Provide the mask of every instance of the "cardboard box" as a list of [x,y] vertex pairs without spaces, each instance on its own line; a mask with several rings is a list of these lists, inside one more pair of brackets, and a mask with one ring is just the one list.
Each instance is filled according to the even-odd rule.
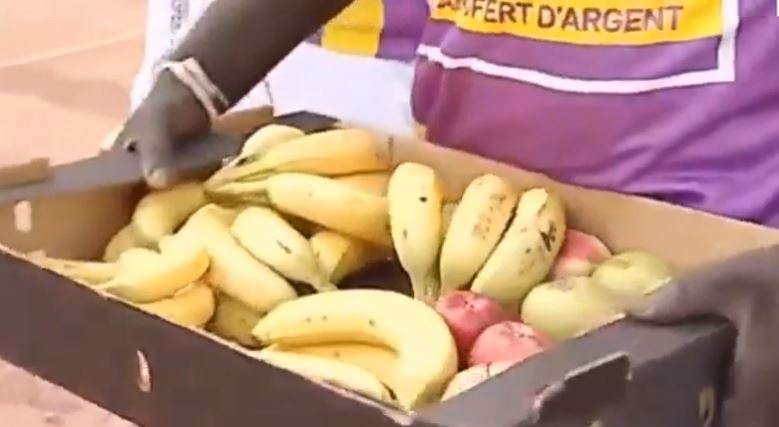
[[[401,413],[345,391],[319,385],[265,365],[205,335],[177,327],[84,288],[7,253],[0,253],[0,356],[144,427],[283,426],[329,425],[371,427],[395,426],[498,427],[534,425],[596,427],[679,427],[716,425],[735,331],[722,321],[710,320],[662,329],[622,320],[541,355],[452,400],[425,409],[414,415]],[[473,177],[488,171],[508,177],[521,188],[543,185],[565,198],[571,226],[599,235],[616,250],[642,248],[662,255],[682,271],[749,249],[779,243],[779,231],[717,217],[648,200],[558,184],[540,176],[468,154],[424,143],[394,138],[385,147],[394,163],[412,159],[434,166],[454,191],[461,191]],[[73,258],[96,257],[114,232],[126,223],[141,190],[137,166],[118,167],[111,154],[51,169],[46,180],[0,192],[0,241],[19,251],[45,250],[48,255]],[[237,152],[239,144],[235,140],[209,145],[199,163],[187,164],[188,169],[215,169],[223,156]],[[332,123],[316,116],[295,115],[282,119],[310,130],[325,128]]]

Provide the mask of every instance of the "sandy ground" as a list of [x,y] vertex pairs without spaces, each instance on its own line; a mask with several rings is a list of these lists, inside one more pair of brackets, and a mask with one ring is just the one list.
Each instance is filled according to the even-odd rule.
[[[126,114],[129,101],[129,90],[143,51],[143,32],[146,0],[1,0],[0,8],[0,165],[21,162],[36,157],[48,157],[55,163],[68,162],[94,153],[102,136],[122,121]],[[50,384],[0,360],[0,427],[128,427],[132,425]]]

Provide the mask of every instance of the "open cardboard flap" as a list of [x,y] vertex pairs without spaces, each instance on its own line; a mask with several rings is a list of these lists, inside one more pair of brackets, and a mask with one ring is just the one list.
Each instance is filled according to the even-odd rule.
[[[428,164],[437,170],[453,194],[460,194],[472,179],[486,172],[502,175],[522,189],[541,185],[563,196],[572,227],[597,235],[616,251],[637,248],[657,253],[682,271],[750,249],[779,244],[779,231],[645,199],[561,184],[542,176],[473,155],[404,137],[387,137],[382,148],[395,165],[408,160]],[[694,358],[729,345],[712,341],[717,332],[704,324],[671,329],[635,325],[619,326],[612,325],[522,365],[474,390],[421,414],[438,425],[487,426],[514,425],[539,413],[531,397],[585,365],[595,370],[604,359],[626,379],[625,359],[613,355],[630,355],[633,364],[654,361],[685,348],[695,350],[679,356],[683,366],[707,375],[721,367],[723,356],[696,362]],[[139,196],[145,191],[138,171],[121,174],[107,157],[102,156],[51,169],[46,180],[0,193],[0,243],[22,252],[42,250],[53,257],[97,258],[113,234],[128,221]],[[120,414],[154,426],[176,427],[187,419],[191,426],[211,425],[194,415],[186,419],[171,408],[145,407],[125,391],[109,396],[111,387],[91,383],[88,378],[121,387],[101,375],[75,377],[64,369],[89,369],[88,359],[52,363],[32,354],[31,339],[15,337],[12,333],[0,334],[0,355],[32,371],[42,371],[51,379]],[[172,354],[171,342],[205,353],[192,359],[193,367],[218,369],[231,358],[201,343],[195,345],[190,333],[169,324],[165,325],[131,308],[104,307],[96,304],[92,291],[70,290],[69,303],[104,311],[100,316],[115,316],[114,327],[126,327],[128,336],[131,324],[138,325],[136,341],[143,335],[147,347],[157,346],[158,369],[183,369]],[[211,409],[222,416],[219,423],[240,420],[227,409],[238,398],[222,380],[242,381],[249,367],[239,364],[211,379],[216,395],[209,395]],[[218,166],[226,153],[235,152],[235,145],[225,151],[208,150],[193,164]],[[205,405],[204,396],[179,384],[176,392],[189,399],[188,406]],[[98,348],[115,344],[97,341],[101,333],[85,334],[84,346]],[[60,291],[42,283],[39,295]],[[299,126],[305,129],[324,127],[316,121]],[[278,393],[292,393],[296,388],[285,384]],[[510,394],[525,403],[518,405],[505,400]],[[271,425],[292,425],[290,417]],[[28,300],[30,310],[44,301]],[[660,385],[669,386],[667,377],[661,376]],[[264,413],[259,408],[248,408],[247,412]],[[387,425],[410,423],[399,419]],[[93,181],[92,177],[104,177],[102,183]],[[365,420],[360,425],[381,425]],[[697,382],[715,381],[709,378],[698,378]],[[176,381],[175,376],[163,375],[169,381]],[[64,317],[68,307],[58,307]],[[122,403],[118,398],[129,399],[133,403]],[[50,333],[68,334],[65,329]],[[641,395],[645,400],[659,397]],[[318,396],[311,390],[307,398]],[[295,415],[303,423],[303,413]],[[15,281],[24,275],[17,271]],[[102,357],[116,356],[109,352]]]

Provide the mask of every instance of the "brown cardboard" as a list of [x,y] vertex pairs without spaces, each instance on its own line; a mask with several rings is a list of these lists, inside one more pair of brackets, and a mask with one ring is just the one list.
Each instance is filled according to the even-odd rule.
[[[151,427],[247,426],[251,425],[288,426],[315,425],[485,427],[521,426],[538,420],[539,425],[588,427],[598,420],[605,426],[707,426],[708,414],[719,412],[716,404],[724,395],[723,375],[727,366],[734,332],[724,323],[710,320],[668,329],[620,321],[533,359],[448,402],[427,408],[412,418],[346,392],[336,392],[260,363],[203,335],[172,325],[113,300],[108,300],[61,277],[7,254],[0,253],[0,353],[3,357],[141,425]],[[435,166],[454,193],[460,192],[471,178],[488,171],[506,176],[522,187],[545,185],[564,197],[573,226],[599,235],[615,249],[642,248],[663,255],[682,271],[741,251],[779,242],[779,231],[692,211],[657,202],[555,183],[544,177],[464,153],[400,138],[387,139],[387,153],[394,162],[415,160]],[[51,255],[65,257],[96,257],[115,231],[127,221],[141,189],[139,171],[130,167],[117,171],[117,160],[104,156],[52,169],[49,180],[0,193],[0,242],[20,251],[44,250]],[[221,157],[235,146],[204,150],[186,162],[194,170],[209,162],[216,168]],[[151,388],[147,393],[139,382],[139,353],[150,368]],[[309,130],[328,126],[306,115],[286,119]],[[31,230],[17,230],[21,211],[30,214]]]

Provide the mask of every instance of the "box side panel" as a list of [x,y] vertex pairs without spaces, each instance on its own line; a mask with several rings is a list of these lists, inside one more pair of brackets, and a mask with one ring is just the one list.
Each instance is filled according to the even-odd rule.
[[[543,356],[534,358],[451,400],[428,410],[423,414],[427,419],[443,425],[476,426],[525,426],[537,421],[539,426],[589,426],[598,421],[609,427],[665,427],[713,426],[704,421],[714,420],[719,410],[718,405],[724,394],[724,374],[729,363],[734,334],[732,328],[721,322],[706,322],[674,328],[662,328],[628,322],[619,322],[581,339],[566,343]],[[603,375],[584,378],[587,366],[593,366],[600,360],[619,353],[626,353],[631,364],[621,395],[613,392],[622,386],[608,383],[616,380]]]
[[257,425],[286,426],[326,425],[392,427],[399,426],[433,426],[373,405],[362,404],[283,371],[275,369],[202,336],[162,321],[116,301],[107,301],[95,293],[8,255],[0,254],[0,301],[14,301],[0,311],[0,352],[9,361],[68,389],[145,427],[211,427],[223,425],[236,427]]
[[97,189],[79,193],[44,197],[37,199],[21,200],[0,205],[0,242],[22,252],[45,250],[48,255],[58,257],[68,257],[82,259],[92,259],[99,256],[112,236],[118,229],[127,224],[139,192],[137,186],[125,186]]

